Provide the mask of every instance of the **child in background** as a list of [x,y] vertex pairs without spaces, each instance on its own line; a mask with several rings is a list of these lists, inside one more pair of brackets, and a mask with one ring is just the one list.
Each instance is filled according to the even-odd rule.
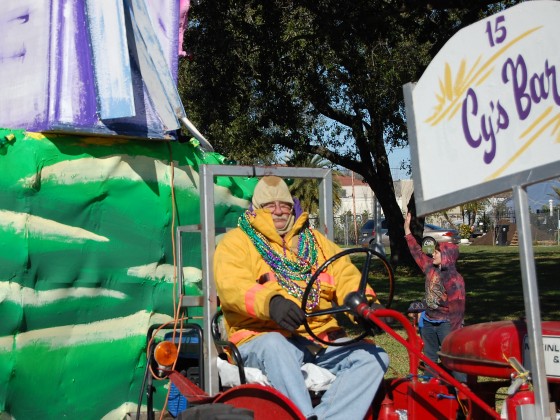
[[[424,342],[424,354],[436,364],[438,360],[438,352],[444,339],[449,333],[462,327],[464,322],[465,302],[465,285],[463,277],[457,271],[455,265],[459,255],[459,251],[457,245],[450,243],[437,243],[432,257],[423,253],[420,246],[410,231],[411,213],[408,212],[404,223],[405,237],[412,256],[419,267],[425,275],[425,296],[424,301],[426,308],[422,315],[422,321],[421,336]],[[453,372],[453,376],[459,381],[466,382],[466,374]]]

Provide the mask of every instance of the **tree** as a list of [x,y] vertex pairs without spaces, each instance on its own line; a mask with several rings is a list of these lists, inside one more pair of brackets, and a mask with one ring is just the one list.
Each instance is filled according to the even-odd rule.
[[[299,199],[302,207],[312,215],[317,217],[319,208],[319,190],[317,181],[311,182],[300,178],[295,180],[290,186],[291,193]],[[329,162],[317,155],[313,155],[299,153],[292,156],[286,163],[288,166],[312,168],[327,168],[331,166]],[[334,175],[333,179],[332,191],[333,209],[335,212],[340,208],[341,202],[342,188],[338,180]],[[334,170],[333,175],[339,174]]]
[[189,12],[190,23],[184,44],[195,59],[181,62],[179,86],[191,118],[213,143],[217,151],[242,163],[287,150],[315,155],[360,174],[373,190],[388,221],[392,263],[397,263],[401,254],[408,255],[408,249],[404,240],[403,218],[396,200],[387,152],[407,144],[402,85],[418,79],[433,56],[454,33],[504,4],[491,1],[431,1],[360,0],[353,2],[326,0],[252,0],[244,1],[216,0],[211,3],[203,0]]
[[472,226],[476,221],[477,215],[490,205],[490,199],[482,199],[480,200],[472,201],[461,205],[461,211],[463,218],[463,223],[465,223],[465,215],[467,218],[467,225]]

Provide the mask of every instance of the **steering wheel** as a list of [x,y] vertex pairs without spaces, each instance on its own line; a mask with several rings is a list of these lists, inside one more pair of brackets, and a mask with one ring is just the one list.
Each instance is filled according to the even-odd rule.
[[[305,319],[303,324],[309,335],[319,342],[327,345],[336,346],[343,346],[355,343],[361,340],[371,332],[369,327],[363,320],[357,319],[363,330],[358,337],[339,343],[326,341],[318,337],[311,329],[309,325],[308,318],[326,315],[332,315],[340,313],[352,313],[359,304],[367,302],[365,292],[372,258],[376,257],[382,262],[388,274],[389,279],[389,295],[384,306],[388,309],[392,303],[394,292],[394,280],[393,271],[390,265],[384,256],[380,253],[369,248],[364,247],[362,248],[349,248],[335,255],[323,263],[312,276],[309,281],[302,297],[301,309],[305,312]],[[349,293],[344,300],[344,304],[340,306],[335,306],[333,302],[333,308],[312,312],[307,310],[307,302],[311,291],[320,274],[327,269],[327,267],[337,260],[347,255],[365,252],[366,256],[362,270],[360,283],[357,291]]]

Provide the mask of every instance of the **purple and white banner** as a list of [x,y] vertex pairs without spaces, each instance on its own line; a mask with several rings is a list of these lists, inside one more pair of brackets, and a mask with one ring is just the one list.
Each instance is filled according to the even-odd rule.
[[[3,29],[0,46],[0,126],[35,131],[57,131],[88,134],[117,135],[144,138],[175,138],[171,131],[178,128],[178,124],[167,124],[158,109],[158,103],[151,98],[138,62],[138,49],[131,24],[140,18],[134,16],[124,0],[5,0],[0,3],[0,22]],[[167,72],[176,78],[179,49],[180,0],[137,0],[144,10],[155,36],[149,47],[164,57],[164,63],[158,62],[157,72]]]

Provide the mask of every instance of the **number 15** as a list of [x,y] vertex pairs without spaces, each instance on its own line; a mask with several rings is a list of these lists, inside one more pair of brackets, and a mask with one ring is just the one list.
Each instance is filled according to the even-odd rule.
[[490,46],[493,47],[497,44],[502,43],[505,39],[507,35],[507,31],[504,25],[505,20],[505,16],[498,16],[495,21],[494,28],[492,28],[492,23],[489,21],[486,26],[486,32],[488,35]]

